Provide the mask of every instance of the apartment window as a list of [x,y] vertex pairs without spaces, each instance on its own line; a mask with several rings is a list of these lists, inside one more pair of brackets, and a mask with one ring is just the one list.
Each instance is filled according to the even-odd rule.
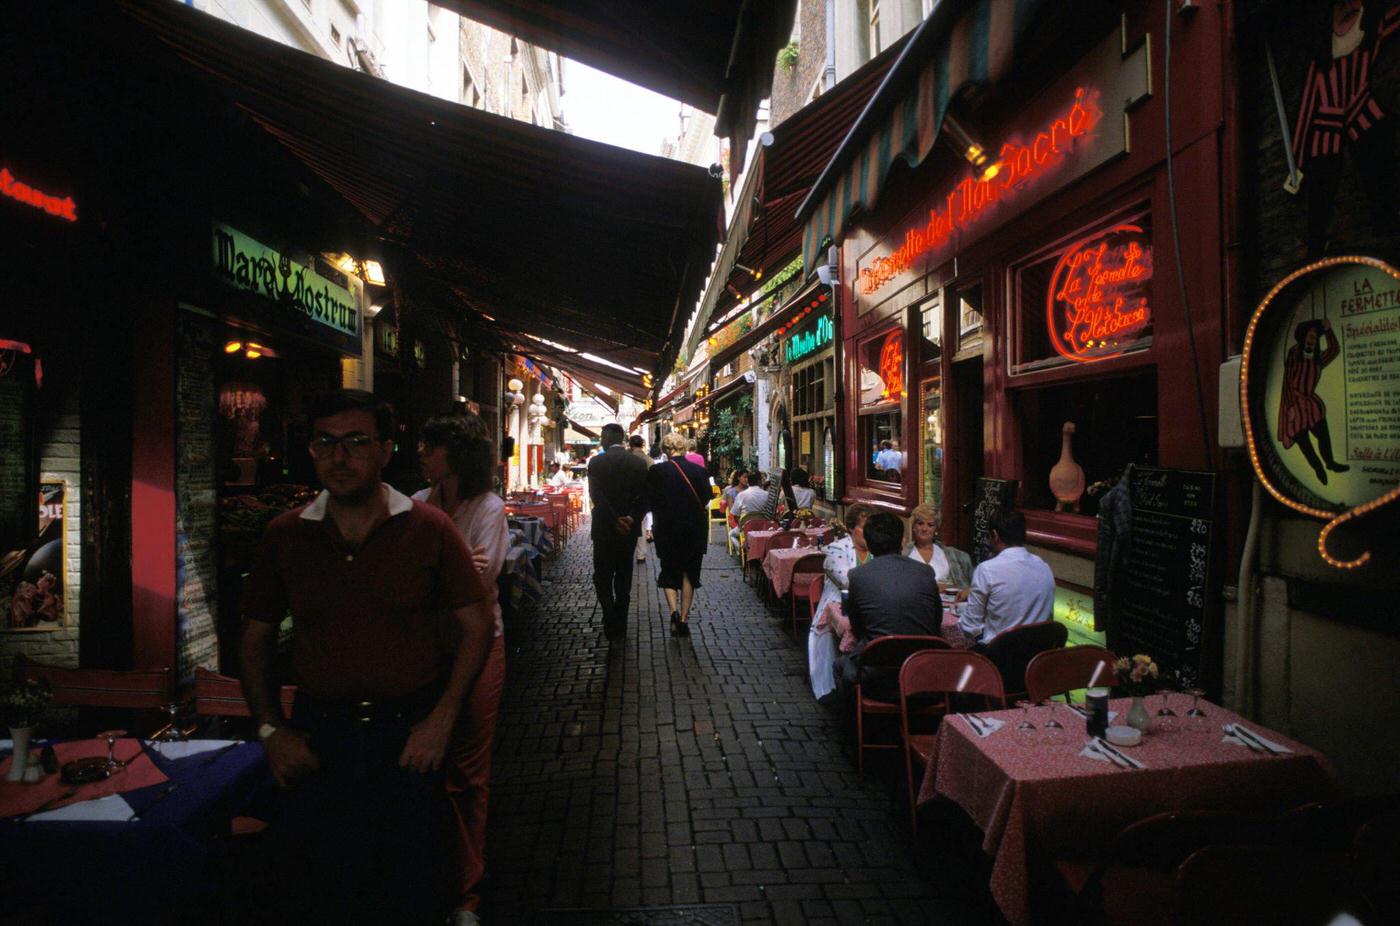
[[880,0],[870,0],[869,13],[869,31],[868,29],[870,53],[872,57],[879,54],[883,47],[881,39],[881,25]]
[[472,78],[470,71],[464,67],[463,70],[463,79],[462,102],[466,105],[476,108],[480,107],[482,99],[482,95]]
[[337,48],[341,47],[342,41],[342,35],[333,23],[330,27],[330,36],[332,44]]

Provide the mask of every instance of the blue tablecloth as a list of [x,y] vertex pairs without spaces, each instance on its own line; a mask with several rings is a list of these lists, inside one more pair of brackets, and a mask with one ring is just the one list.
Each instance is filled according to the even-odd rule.
[[[274,787],[259,743],[244,743],[210,761],[212,751],[172,761],[151,751],[152,759],[170,781],[122,794],[140,818],[130,822],[0,822],[4,881],[11,891],[16,910],[42,905],[49,922],[164,923],[187,922],[202,901],[215,891],[213,865],[217,838],[228,833],[229,821]],[[171,783],[179,786],[165,793]]]
[[538,562],[540,554],[535,548],[523,543],[511,547],[506,556],[502,575],[509,578],[509,593],[508,604],[511,609],[518,609],[524,602],[537,603],[543,598],[543,590],[540,578]]
[[547,555],[553,550],[553,541],[549,530],[542,518],[526,515],[511,515],[508,519],[509,526],[521,530],[527,543],[536,548],[541,554]]

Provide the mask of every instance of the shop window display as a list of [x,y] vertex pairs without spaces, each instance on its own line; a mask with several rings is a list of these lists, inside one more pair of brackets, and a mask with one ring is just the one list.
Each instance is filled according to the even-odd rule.
[[921,423],[922,477],[920,503],[941,506],[943,493],[943,436],[941,399],[942,395],[940,378],[923,381],[921,389],[921,409],[924,417]]
[[867,340],[858,348],[860,403],[859,435],[865,460],[865,478],[871,482],[900,483],[907,468],[907,455],[901,444],[903,438],[901,404],[907,393],[905,383],[905,355],[903,330],[895,329]]
[[[1076,381],[1055,386],[1018,392],[1013,402],[1020,429],[1023,466],[1022,497],[1025,508],[1067,511],[1090,516],[1097,515],[1099,498],[1119,479],[1128,463],[1156,465],[1158,450],[1157,387],[1154,369],[1127,376]],[[1074,482],[1063,477],[1077,466],[1083,471],[1083,494],[1069,502],[1056,496],[1064,491],[1051,488]],[[1067,435],[1066,423],[1074,425]]]

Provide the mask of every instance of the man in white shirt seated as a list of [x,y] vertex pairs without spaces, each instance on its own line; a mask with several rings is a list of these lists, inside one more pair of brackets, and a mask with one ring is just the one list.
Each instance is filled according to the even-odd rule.
[[557,464],[556,471],[549,480],[549,484],[554,487],[559,488],[565,486],[571,481],[571,477],[563,464]]
[[975,645],[985,645],[1001,633],[1019,626],[1049,621],[1053,616],[1055,582],[1050,567],[1041,559],[1024,549],[1026,530],[1024,517],[1019,511],[1000,512],[992,521],[992,548],[995,555],[975,568],[969,588],[959,597],[966,600],[959,612],[958,624],[965,637]]
[[[762,472],[756,471],[748,475],[748,487],[736,493],[733,505],[731,510],[737,522],[742,522],[744,515],[758,513],[764,510],[769,498],[769,490],[765,487],[767,478]],[[732,532],[735,540],[739,540],[739,527],[735,527]]]

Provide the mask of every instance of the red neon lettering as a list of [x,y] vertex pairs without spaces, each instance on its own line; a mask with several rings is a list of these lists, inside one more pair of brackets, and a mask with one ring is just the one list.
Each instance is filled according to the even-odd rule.
[[970,226],[1002,199],[1052,171],[1067,155],[1073,139],[1090,134],[1103,115],[1096,105],[1099,91],[1080,87],[1070,108],[1055,118],[1027,144],[1012,139],[1001,146],[997,162],[999,170],[994,179],[969,176],[958,182],[939,205],[930,210],[928,222],[924,226],[907,231],[899,247],[886,257],[875,258],[859,271],[857,284],[862,295],[870,295],[915,265],[920,258],[949,242],[956,231]]
[[1086,238],[1065,249],[1052,272],[1047,300],[1047,326],[1053,348],[1061,355],[1075,362],[1092,362],[1119,355],[1152,322],[1147,293],[1152,276],[1152,250],[1142,227],[1124,224]]
[[77,222],[76,205],[71,197],[60,198],[47,194],[17,180],[7,168],[0,168],[0,194],[25,204],[29,205],[70,222]]

